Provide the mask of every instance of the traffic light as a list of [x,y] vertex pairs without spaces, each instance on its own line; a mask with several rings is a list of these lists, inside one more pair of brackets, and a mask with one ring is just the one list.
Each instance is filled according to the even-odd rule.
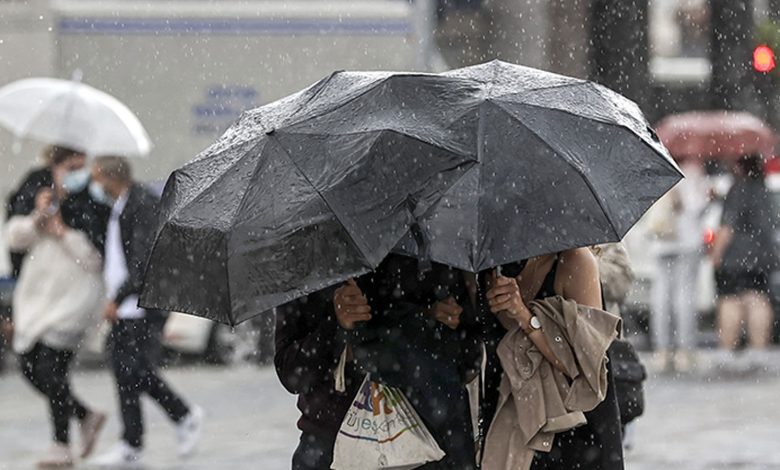
[[757,72],[768,73],[772,71],[776,66],[775,55],[773,49],[767,45],[763,44],[756,47],[753,52],[753,67]]

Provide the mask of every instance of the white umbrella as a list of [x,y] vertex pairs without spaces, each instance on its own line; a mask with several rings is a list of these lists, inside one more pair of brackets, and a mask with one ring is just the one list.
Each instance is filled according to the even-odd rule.
[[122,103],[110,95],[80,82],[48,78],[31,78],[17,81],[0,88],[0,124],[20,138],[31,138],[51,144],[56,144],[80,150],[91,156],[116,155],[131,157],[147,155],[151,147],[149,136],[136,116]]

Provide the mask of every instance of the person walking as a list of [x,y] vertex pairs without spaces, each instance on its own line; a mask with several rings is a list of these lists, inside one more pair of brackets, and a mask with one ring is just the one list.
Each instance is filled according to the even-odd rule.
[[70,365],[85,331],[90,324],[97,321],[102,303],[103,289],[100,254],[84,232],[72,228],[66,225],[52,189],[44,187],[36,194],[33,211],[28,215],[15,215],[9,220],[7,230],[9,248],[17,252],[29,253],[20,273],[13,297],[13,346],[19,357],[21,371],[32,386],[48,399],[54,432],[54,442],[47,453],[38,463],[38,468],[60,468],[73,466],[74,460],[70,447],[69,425],[72,418],[78,419],[81,432],[81,457],[86,459],[90,455],[106,419],[105,415],[86,406],[71,391],[68,374]]
[[655,246],[658,259],[658,268],[653,282],[651,298],[653,310],[650,319],[655,352],[655,368],[661,372],[673,368],[680,372],[687,372],[694,366],[696,342],[696,291],[698,271],[703,254],[703,234],[701,218],[708,202],[703,182],[703,170],[697,162],[682,161],[681,166],[686,177],[660,201],[651,214],[651,229],[656,237]]
[[770,273],[779,265],[773,236],[779,224],[777,208],[764,182],[764,162],[760,155],[746,155],[738,160],[736,180],[725,199],[720,227],[717,231],[711,252],[711,257],[715,267],[718,298],[718,323],[720,334],[720,347],[726,351],[735,351],[741,339],[743,322],[747,323],[747,333],[750,349],[755,352],[766,349],[770,341],[773,316],[768,294]]
[[112,207],[106,233],[106,246],[103,271],[108,301],[104,311],[104,318],[113,324],[109,339],[112,366],[117,384],[123,430],[122,439],[110,450],[93,462],[104,468],[132,468],[141,466],[143,439],[143,422],[140,398],[142,393],[146,393],[162,407],[175,426],[180,457],[187,457],[195,451],[202,430],[203,412],[199,407],[186,404],[159,375],[150,353],[159,346],[158,332],[155,327],[162,312],[148,311],[137,306],[146,262],[156,230],[157,202],[153,195],[133,180],[129,163],[124,157],[104,156],[96,159],[92,167],[92,182],[89,189],[94,198]]

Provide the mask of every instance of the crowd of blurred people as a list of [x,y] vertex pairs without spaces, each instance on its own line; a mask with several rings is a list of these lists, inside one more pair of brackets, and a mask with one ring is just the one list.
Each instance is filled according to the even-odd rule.
[[4,320],[4,331],[10,338],[24,377],[48,400],[53,431],[53,443],[39,461],[39,468],[60,468],[74,465],[69,432],[71,419],[77,420],[81,438],[78,456],[83,459],[90,457],[107,418],[106,413],[81,402],[70,388],[69,367],[89,327],[102,319],[112,325],[107,347],[117,390],[122,433],[116,445],[91,461],[101,468],[136,468],[141,466],[144,430],[140,396],[145,393],[160,405],[174,424],[181,457],[188,457],[195,449],[200,435],[203,415],[199,407],[185,402],[159,375],[153,358],[165,317],[162,312],[148,311],[137,306],[142,283],[143,272],[156,228],[157,198],[133,180],[129,160],[119,156],[102,156],[89,161],[81,151],[53,145],[45,150],[44,166],[29,173],[7,202],[7,238],[16,279],[12,303],[12,318]]

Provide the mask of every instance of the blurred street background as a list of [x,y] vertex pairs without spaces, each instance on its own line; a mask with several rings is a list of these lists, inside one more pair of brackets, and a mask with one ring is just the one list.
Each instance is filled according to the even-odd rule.
[[[599,82],[634,100],[654,126],[668,116],[689,111],[718,110],[749,112],[774,132],[780,124],[780,72],[775,66],[775,53],[780,50],[780,0],[157,0],[0,0],[0,86],[25,77],[45,76],[80,80],[114,95],[135,112],[148,132],[154,147],[146,158],[133,160],[136,177],[159,195],[167,176],[218,138],[246,110],[265,104],[303,88],[335,70],[398,70],[437,71],[498,59]],[[693,308],[692,361],[669,368],[653,334],[653,286],[664,266],[654,244],[660,235],[650,216],[638,224],[624,241],[636,278],[621,309],[627,338],[640,350],[649,370],[646,411],[632,429],[633,447],[627,454],[628,469],[780,469],[780,407],[775,405],[780,383],[780,269],[769,273],[767,281],[772,311],[770,349],[754,355],[741,329],[734,353],[720,350],[714,265],[706,255],[715,241],[725,197],[734,181],[731,166],[719,158],[702,158],[701,196],[705,201],[692,234],[698,246],[689,296]],[[149,442],[147,461],[153,469],[286,468],[297,440],[295,399],[280,386],[273,370],[273,317],[258,317],[233,328],[174,312],[166,325],[159,359],[173,385],[206,409],[206,428],[200,452],[188,462],[178,462],[165,450],[174,440],[162,414],[147,405],[149,433],[160,437]],[[0,470],[31,468],[49,433],[42,400],[24,383],[8,345],[0,338]],[[81,347],[73,373],[74,388],[88,400],[113,413],[117,401],[104,353],[107,325],[94,325]],[[41,145],[0,130],[0,195],[5,200],[29,170],[40,164]],[[0,315],[9,316],[14,285],[3,234],[0,238]],[[780,158],[766,154],[766,187],[780,208]],[[119,425],[112,414],[106,436],[115,436]],[[780,231],[775,231],[775,249],[780,253]]]

